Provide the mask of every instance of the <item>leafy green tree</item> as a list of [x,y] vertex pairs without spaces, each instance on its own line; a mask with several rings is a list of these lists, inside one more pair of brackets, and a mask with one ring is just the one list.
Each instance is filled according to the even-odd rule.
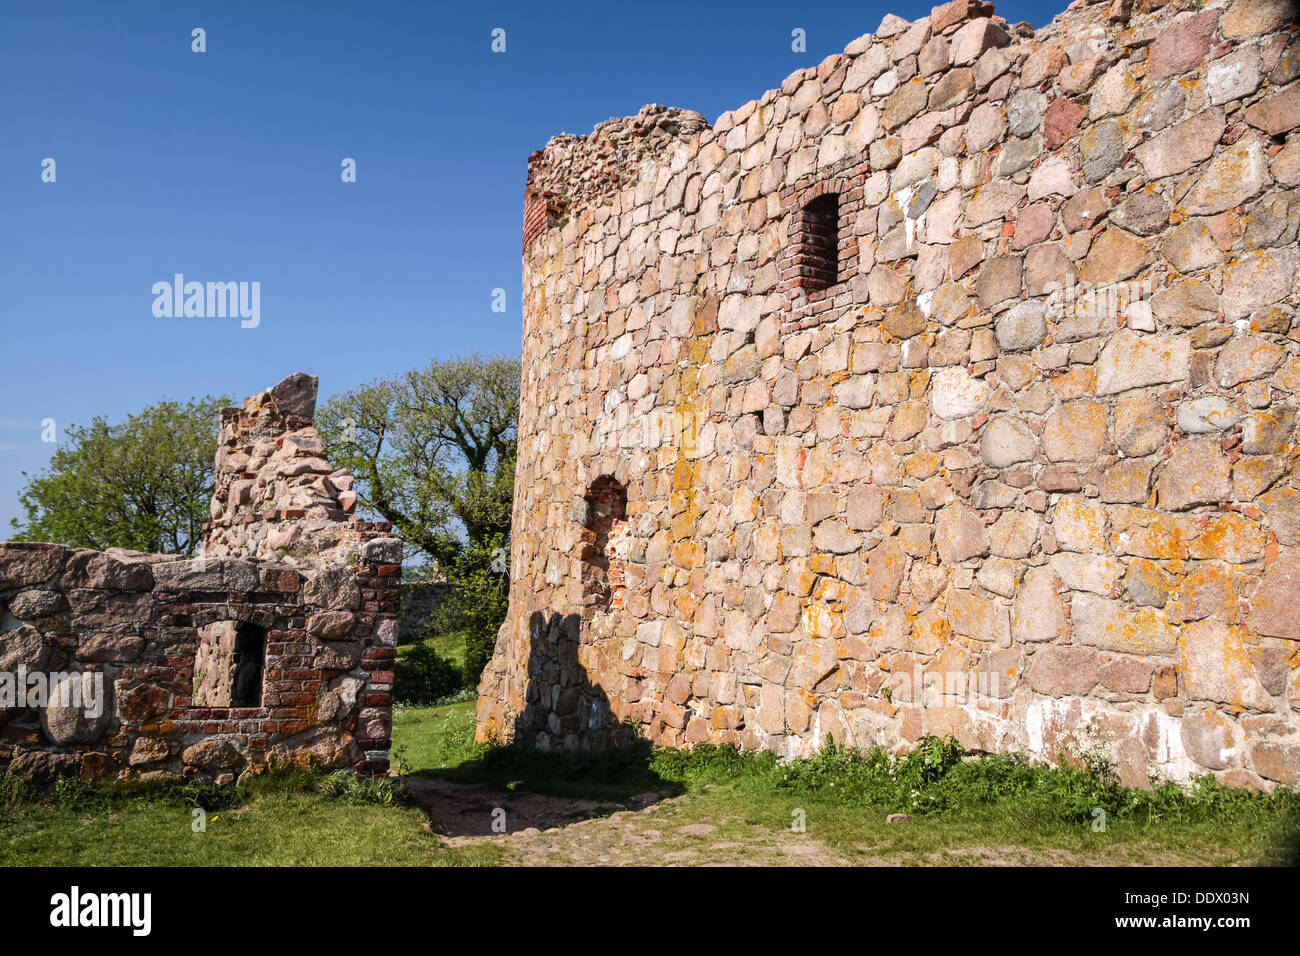
[[493,651],[497,632],[507,613],[509,592],[508,564],[509,544],[505,536],[495,535],[487,540],[469,543],[446,569],[446,577],[449,587],[447,595],[432,613],[428,629],[433,633],[463,632],[465,638],[465,653],[463,675],[465,687],[475,687]]
[[218,412],[230,400],[210,396],[184,403],[163,400],[115,425],[98,416],[85,426],[72,425],[65,430],[66,440],[57,448],[43,472],[28,481],[19,498],[26,520],[11,519],[15,540],[47,541],[95,549],[118,547],[158,553],[193,554],[201,542],[201,525],[209,519],[209,504],[213,488],[213,463],[218,437]]
[[454,562],[466,543],[479,543],[510,533],[520,378],[518,360],[504,356],[485,358],[476,356],[431,363],[428,367],[378,381],[331,398],[317,413],[317,425],[328,442],[335,466],[346,468],[356,477],[360,507],[390,521],[409,546],[445,567]]
[[517,358],[472,356],[440,362],[392,378],[380,380],[335,397],[318,410],[316,423],[328,442],[335,465],[346,468],[356,477],[360,508],[390,521],[413,552],[431,560],[450,586],[447,596],[431,617],[426,634],[463,633],[467,649],[463,675],[466,686],[476,686],[506,612],[508,592],[508,555],[514,481],[520,376]]

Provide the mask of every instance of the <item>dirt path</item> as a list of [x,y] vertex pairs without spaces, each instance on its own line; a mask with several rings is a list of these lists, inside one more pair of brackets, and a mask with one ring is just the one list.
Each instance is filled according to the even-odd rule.
[[[515,865],[841,865],[852,862],[804,834],[777,832],[724,817],[716,823],[699,823],[687,795],[663,798],[655,793],[641,794],[631,800],[632,810],[618,804],[521,792],[511,793],[409,776],[402,780],[429,816],[429,826],[454,847],[486,840],[503,847]],[[494,822],[506,832],[493,832]]]
[[853,847],[851,852],[832,848],[808,834],[776,829],[745,821],[740,814],[717,813],[712,822],[701,822],[703,807],[689,795],[667,797],[647,792],[631,799],[632,810],[614,803],[520,792],[507,792],[419,777],[406,777],[402,780],[429,816],[428,826],[453,847],[489,842],[505,849],[507,866],[586,865],[621,866],[637,865],[816,866],[859,865],[1072,865],[1101,863],[1060,849],[1034,850],[1016,846],[962,847],[935,853],[905,855],[869,846]]

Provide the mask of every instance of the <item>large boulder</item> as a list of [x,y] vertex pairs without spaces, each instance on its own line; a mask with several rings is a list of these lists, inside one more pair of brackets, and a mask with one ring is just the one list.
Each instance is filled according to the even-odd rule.
[[27,542],[1,542],[0,547],[0,590],[4,590],[41,584],[50,580],[63,566],[66,550],[62,545]]
[[329,611],[346,610],[355,611],[360,607],[361,593],[356,581],[354,573],[348,567],[327,567],[314,572],[303,591],[304,602]]
[[47,753],[42,751],[27,751],[14,757],[8,768],[9,773],[37,787],[48,787],[59,777],[76,776],[80,769],[80,760],[76,755]]
[[340,730],[323,728],[315,728],[273,744],[267,754],[268,764],[275,769],[289,768],[348,769],[364,758],[364,753],[351,735]]
[[109,697],[109,686],[102,672],[82,672],[67,675],[52,686],[46,705],[41,712],[41,725],[46,735],[54,742],[61,745],[94,743],[102,737],[112,720],[113,711]]
[[35,626],[25,625],[12,630],[0,633],[0,673],[15,673],[21,665],[29,671],[45,670],[52,658],[53,648]]
[[295,372],[284,379],[269,390],[270,397],[278,409],[286,418],[293,417],[309,420],[313,419],[317,396],[318,377],[301,372]]
[[97,551],[77,549],[69,557],[61,579],[64,588],[101,588],[136,591],[147,591],[152,589],[154,580],[150,562],[145,556],[127,552],[112,554]]
[[183,750],[182,759],[185,765],[207,771],[230,771],[244,768],[247,762],[246,757],[236,748],[232,742],[224,738],[210,738],[191,745]]

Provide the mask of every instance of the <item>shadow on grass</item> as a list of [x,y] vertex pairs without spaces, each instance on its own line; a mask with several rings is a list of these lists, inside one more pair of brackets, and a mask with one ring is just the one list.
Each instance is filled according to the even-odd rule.
[[448,781],[511,790],[521,789],[544,794],[624,802],[649,792],[677,794],[683,792],[679,784],[663,779],[652,767],[654,751],[631,723],[618,721],[605,691],[592,680],[578,657],[583,625],[580,615],[534,612],[530,619],[530,650],[525,710],[517,718],[513,742],[483,749],[477,758],[436,774]]
[[427,812],[431,829],[446,837],[490,836],[530,829],[547,830],[623,810],[640,810],[663,799],[685,793],[683,784],[662,778],[652,767],[653,752],[648,744],[627,746],[591,754],[546,754],[521,743],[486,747],[480,757],[453,768],[421,771],[403,778],[407,792]]
[[641,809],[661,799],[686,793],[683,783],[665,778],[653,768],[655,752],[631,724],[616,719],[605,691],[592,681],[578,657],[583,623],[578,615],[536,613],[530,618],[530,651],[525,709],[517,718],[513,742],[482,747],[473,758],[447,769],[423,770],[404,778],[408,788],[429,813],[432,827],[445,835],[479,835],[561,825],[623,809]]
[[521,742],[487,747],[479,757],[453,768],[420,771],[412,777],[511,792],[524,791],[556,797],[567,797],[626,804],[653,794],[660,798],[682,794],[686,790],[680,782],[666,779],[653,769],[654,751],[648,743],[642,741],[595,753],[546,753]]

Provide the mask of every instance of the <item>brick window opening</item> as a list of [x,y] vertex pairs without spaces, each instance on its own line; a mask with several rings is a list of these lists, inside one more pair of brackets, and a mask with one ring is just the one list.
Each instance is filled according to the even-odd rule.
[[200,628],[194,668],[193,705],[197,707],[261,707],[263,698],[263,675],[267,632],[259,626],[249,622],[217,621]]
[[794,256],[797,269],[797,284],[810,293],[826,289],[838,282],[839,264],[839,195],[834,193],[826,193],[811,200],[803,206],[796,223],[796,233],[794,239]]
[[627,496],[625,488],[612,478],[605,477],[597,480],[592,486],[586,497],[588,507],[587,534],[582,555],[584,596],[586,605],[596,610],[621,610],[624,605],[626,582],[623,550],[621,544],[626,538],[628,527],[626,515]]

